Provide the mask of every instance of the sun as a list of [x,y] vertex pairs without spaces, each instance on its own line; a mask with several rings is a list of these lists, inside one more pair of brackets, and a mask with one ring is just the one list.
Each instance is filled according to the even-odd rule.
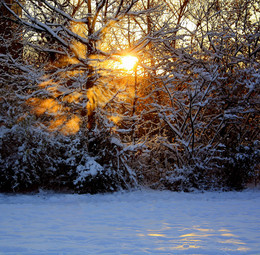
[[120,58],[121,66],[123,69],[130,70],[134,69],[134,68],[136,65],[138,61],[138,58],[134,56],[128,55],[127,56],[123,56]]

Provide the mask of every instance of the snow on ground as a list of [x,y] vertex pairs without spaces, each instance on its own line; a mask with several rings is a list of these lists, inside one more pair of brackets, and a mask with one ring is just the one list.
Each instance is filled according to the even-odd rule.
[[52,255],[61,254],[161,254],[205,254],[209,255],[230,254],[260,254],[260,191],[229,192],[225,193],[210,192],[206,193],[177,193],[166,191],[155,191],[148,190],[100,195],[79,195],[42,193],[34,195],[8,195],[0,194],[0,254],[8,255],[15,254],[37,255],[42,254]]

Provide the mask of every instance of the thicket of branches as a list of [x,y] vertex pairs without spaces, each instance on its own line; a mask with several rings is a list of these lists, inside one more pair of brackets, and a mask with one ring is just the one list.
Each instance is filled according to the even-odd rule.
[[[243,189],[250,181],[259,182],[259,142],[260,26],[258,1],[218,0],[205,1],[179,0],[158,1],[154,0],[78,0],[8,1],[0,0],[0,37],[0,138],[0,191],[34,191],[41,188],[46,189],[94,193],[127,189],[141,185],[157,188],[190,191],[196,189]],[[127,54],[138,56],[139,62],[131,72],[120,68],[120,57]]]

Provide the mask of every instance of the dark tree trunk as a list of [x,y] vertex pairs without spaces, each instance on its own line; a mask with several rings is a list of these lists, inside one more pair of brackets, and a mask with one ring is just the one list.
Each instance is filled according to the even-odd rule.
[[[22,55],[23,46],[22,43],[22,34],[20,30],[19,32],[19,26],[18,24],[13,22],[12,19],[10,12],[8,11],[4,5],[0,3],[0,53],[6,55],[6,54],[10,54],[13,59],[16,59]],[[21,16],[22,12],[22,9],[16,4],[15,4],[13,0],[4,0],[3,2],[18,15]]]

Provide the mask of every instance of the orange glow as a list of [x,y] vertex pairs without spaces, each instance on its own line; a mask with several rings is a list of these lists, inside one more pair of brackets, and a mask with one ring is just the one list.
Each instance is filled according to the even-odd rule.
[[148,234],[148,236],[159,237],[165,237],[167,235],[163,234],[157,234],[159,233],[155,234]]
[[55,131],[59,130],[62,134],[66,135],[70,135],[74,134],[78,132],[80,128],[80,122],[81,122],[79,117],[75,115],[72,116],[74,117],[72,117],[68,120],[66,116],[60,116],[55,118],[54,120],[50,121],[50,123],[49,128],[48,126],[49,131]]
[[[49,79],[47,80],[46,80],[39,84],[39,87],[44,88],[47,86],[49,86],[49,85],[54,83],[53,80],[54,79]],[[45,78],[47,77],[42,77]]]
[[46,99],[41,102],[40,106],[43,110],[45,108],[48,114],[52,114],[57,113],[60,107],[59,106],[58,102],[57,102],[53,99],[49,98],[51,99]]
[[52,114],[57,113],[60,109],[61,111],[61,107],[58,102],[53,99],[43,99],[33,98],[29,100],[28,99],[28,104],[34,107],[33,112],[38,115],[47,114],[51,115]]
[[[87,57],[91,59],[88,64],[98,71],[104,78],[95,86],[82,89],[80,84],[75,90],[72,85],[79,77],[79,80],[87,78],[88,73],[83,70],[75,68],[75,69],[70,68],[66,69],[67,66],[79,63],[88,55],[86,45],[76,38],[71,41],[69,54],[65,56],[58,56],[51,64],[46,67],[48,74],[42,76],[38,84],[40,91],[44,91],[42,98],[33,97],[26,102],[31,108],[31,113],[37,115],[47,129],[52,132],[59,132],[65,135],[70,135],[78,132],[83,121],[81,118],[87,115],[90,116],[97,106],[103,107],[111,100],[122,100],[127,101],[134,96],[134,90],[129,84],[133,84],[134,75],[132,75],[132,71],[137,65],[138,58],[134,56],[126,55],[119,57],[119,56],[107,59],[98,55],[92,55]],[[70,28],[72,32],[85,39],[87,38],[88,29],[85,23],[71,21]],[[121,118],[117,116],[111,116],[110,120],[116,123],[120,122]],[[75,107],[75,105],[81,105],[82,107]],[[129,79],[124,79],[126,75]]]
[[68,95],[63,98],[63,101],[70,103],[71,103],[75,102],[76,104],[82,95],[82,94],[78,92],[74,92]]
[[[80,58],[85,59],[86,57],[87,48],[86,45],[76,40],[72,40],[71,43],[70,48],[74,55],[75,56],[66,56],[59,58],[58,62],[57,62],[54,64],[58,67],[63,67],[68,65],[69,64],[76,64],[80,62],[79,60]],[[72,32],[80,36],[81,37],[86,38],[87,30],[87,25],[81,22],[71,22],[70,28]],[[79,73],[79,71],[71,71],[70,75],[75,75]],[[67,74],[69,73],[67,72],[66,72]]]
[[121,68],[127,70],[131,70],[135,68],[138,61],[138,58],[134,56],[128,55],[124,56],[123,55],[120,59],[121,64]]
[[65,135],[70,135],[74,134],[78,132],[80,128],[80,118],[78,116],[74,115],[73,117],[62,126],[61,132]]
[[61,116],[54,119],[55,120],[50,121],[50,124],[48,128],[51,131],[55,131],[59,129],[60,127],[64,125],[64,124],[67,120],[67,118],[65,116]]
[[110,116],[109,119],[110,120],[116,124],[118,124],[120,122],[121,118],[118,116]]

